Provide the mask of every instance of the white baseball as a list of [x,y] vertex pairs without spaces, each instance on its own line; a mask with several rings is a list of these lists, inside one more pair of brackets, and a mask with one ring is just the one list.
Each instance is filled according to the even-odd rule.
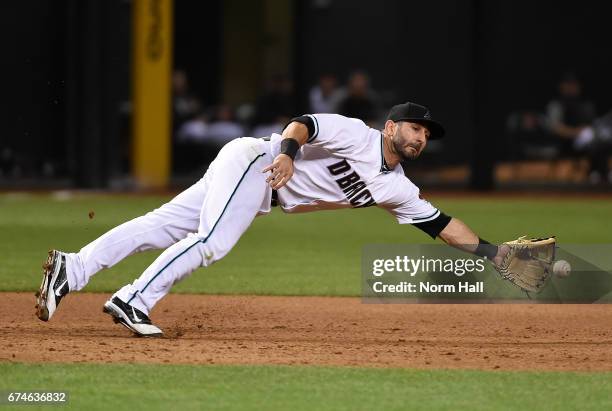
[[553,272],[557,278],[565,278],[569,276],[571,272],[571,265],[565,260],[559,260],[554,263],[553,268]]

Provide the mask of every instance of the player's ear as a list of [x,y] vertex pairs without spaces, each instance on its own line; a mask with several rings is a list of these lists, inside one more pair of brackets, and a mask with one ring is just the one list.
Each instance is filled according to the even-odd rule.
[[387,120],[385,123],[384,129],[385,133],[391,135],[391,136],[395,134],[395,128],[397,125],[396,123],[391,120]]

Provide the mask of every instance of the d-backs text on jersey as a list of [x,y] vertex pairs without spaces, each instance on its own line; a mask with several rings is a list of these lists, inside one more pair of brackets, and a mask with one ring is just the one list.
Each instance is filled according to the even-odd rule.
[[350,202],[351,205],[356,208],[374,206],[376,203],[366,186],[357,172],[353,171],[349,163],[344,159],[327,167],[332,176],[336,177],[345,173],[349,173],[335,180],[339,187]]

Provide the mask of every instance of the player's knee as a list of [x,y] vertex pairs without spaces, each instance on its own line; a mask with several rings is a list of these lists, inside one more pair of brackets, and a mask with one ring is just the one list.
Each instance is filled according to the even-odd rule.
[[200,250],[202,258],[201,263],[201,267],[207,267],[211,265],[220,260],[226,256],[229,250],[227,250],[217,247],[210,247],[203,245]]

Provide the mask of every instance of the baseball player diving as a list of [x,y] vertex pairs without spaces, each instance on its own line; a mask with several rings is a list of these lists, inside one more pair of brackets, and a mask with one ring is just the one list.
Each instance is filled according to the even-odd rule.
[[114,265],[133,253],[154,249],[166,249],[134,282],[119,289],[104,305],[103,311],[139,336],[161,336],[163,331],[151,322],[149,314],[157,302],[169,293],[172,286],[200,267],[206,267],[223,258],[232,248],[257,216],[269,213],[274,199],[285,213],[377,206],[392,214],[400,224],[409,224],[448,244],[489,259],[503,276],[525,290],[536,291],[546,279],[546,275],[533,268],[526,277],[512,269],[515,259],[511,242],[497,246],[481,239],[460,220],[447,215],[419,196],[419,188],[405,176],[400,162],[417,159],[430,140],[442,138],[445,132],[441,124],[433,119],[428,108],[408,101],[391,108],[382,131],[368,127],[363,121],[334,114],[303,115],[292,119],[281,133],[265,138],[240,137],[225,145],[199,181],[159,208],[112,229],[74,254],[51,250],[44,266],[43,279],[37,297],[37,316],[45,322],[51,318],[62,298],[70,292],[81,290],[97,272]]

